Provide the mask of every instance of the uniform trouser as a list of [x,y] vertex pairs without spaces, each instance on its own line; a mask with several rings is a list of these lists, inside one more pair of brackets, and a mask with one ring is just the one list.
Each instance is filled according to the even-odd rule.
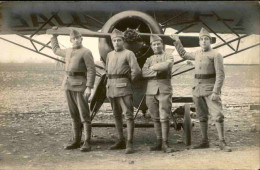
[[[117,130],[118,130],[119,139],[121,140],[124,139],[123,132],[123,125],[122,114],[124,114],[127,122],[127,126],[128,126],[131,124],[133,124],[133,109],[134,111],[133,104],[133,99],[132,95],[126,95],[128,96],[116,97],[113,98],[109,97],[115,120]],[[128,140],[132,140],[133,136],[132,132],[128,132]],[[132,126],[134,125],[131,125]]]
[[219,138],[219,140],[224,140],[224,117],[223,112],[221,99],[220,97],[216,100],[211,100],[211,95],[207,96],[201,96],[199,97],[193,96],[193,100],[195,104],[196,111],[198,118],[200,121],[201,130],[202,134],[203,141],[207,141],[208,139],[207,135],[208,117],[210,113],[212,120],[212,121],[216,122],[216,127],[218,132]]
[[146,103],[149,111],[154,122],[154,127],[157,138],[158,139],[162,139],[162,137],[164,141],[168,141],[169,121],[171,111],[172,103],[172,94],[164,94],[158,93],[155,95],[146,95]]
[[79,92],[67,90],[65,92],[68,105],[69,111],[70,114],[73,122],[76,126],[81,126],[82,123],[86,123],[86,124],[90,125],[91,123],[90,113],[87,99],[83,97],[83,92]]
[[213,121],[221,123],[224,121],[224,117],[223,112],[221,99],[220,97],[216,100],[212,100],[210,99],[211,95],[207,96],[203,96],[199,97],[193,96],[193,100],[195,104],[196,110],[197,115],[200,121],[203,122],[207,122],[208,120],[208,115],[210,114],[212,118]]

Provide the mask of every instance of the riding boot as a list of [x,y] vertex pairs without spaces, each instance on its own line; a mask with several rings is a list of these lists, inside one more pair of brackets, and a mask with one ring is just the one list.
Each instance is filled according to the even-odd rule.
[[223,150],[225,152],[232,152],[232,149],[228,146],[227,145],[225,141],[226,140],[222,140],[219,142],[219,146],[220,150]]
[[82,137],[83,129],[84,127],[82,123],[81,123],[79,128],[80,130],[79,131],[80,145],[84,144],[83,143],[83,141],[81,141]]
[[118,118],[120,117],[115,117],[115,122],[116,128],[118,132],[118,139],[119,137],[118,141],[109,148],[111,150],[124,149],[126,148],[125,139],[123,133],[123,126],[122,117]]
[[125,149],[126,147],[125,139],[118,139],[120,140],[116,141],[116,143],[112,145],[112,146],[108,149],[113,150]]
[[162,150],[162,130],[160,121],[154,121],[154,129],[157,139],[156,145],[151,147],[150,146],[150,151],[158,151]]
[[82,152],[87,152],[91,150],[90,142],[91,138],[91,128],[92,130],[91,124],[87,124],[86,121],[84,124],[83,122],[84,132],[85,138],[84,143],[80,149]]
[[150,146],[150,151],[161,151],[162,149],[162,139],[157,139],[156,144],[157,145],[155,145],[151,147]]
[[175,151],[174,149],[169,146],[168,139],[169,132],[170,126],[169,121],[164,121],[166,122],[161,122],[162,130],[162,137],[163,141],[162,146],[162,150],[167,153],[170,153]]
[[81,129],[81,124],[75,123],[77,122],[72,122],[73,134],[74,135],[73,142],[64,147],[64,149],[68,150],[75,149],[79,148],[80,147],[81,137],[82,132]]
[[125,154],[130,154],[134,152],[133,146],[133,142],[134,128],[134,120],[127,120],[127,143],[126,147]]
[[224,136],[224,124],[225,123],[221,122],[222,123],[216,122],[215,126],[216,124],[216,126],[219,138],[219,146],[220,150],[222,150],[226,152],[230,152],[232,151],[230,147],[228,147],[225,141]]
[[198,145],[194,146],[193,149],[200,149],[209,148],[209,144],[207,132],[208,130],[208,123],[207,121],[205,122],[200,122],[201,131],[202,135],[202,142]]

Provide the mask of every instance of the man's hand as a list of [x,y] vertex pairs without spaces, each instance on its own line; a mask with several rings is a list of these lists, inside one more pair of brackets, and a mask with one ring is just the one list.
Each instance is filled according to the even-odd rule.
[[219,100],[220,99],[220,95],[216,94],[217,93],[212,93],[210,99],[213,101]]
[[87,99],[90,97],[91,93],[91,88],[89,87],[87,87],[84,92],[83,96]]
[[53,26],[52,28],[53,30],[57,30],[58,28],[58,26]]
[[176,34],[171,34],[170,37],[175,41],[179,41],[179,36]]
[[150,69],[153,69],[151,70],[155,71],[153,66],[151,66]]
[[[53,26],[52,28],[53,30],[57,30],[58,28],[58,26]],[[58,37],[58,35],[56,34],[51,35],[54,37]]]

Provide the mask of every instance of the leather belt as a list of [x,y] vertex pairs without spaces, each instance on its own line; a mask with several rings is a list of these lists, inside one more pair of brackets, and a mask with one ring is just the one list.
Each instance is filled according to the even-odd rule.
[[129,78],[127,74],[108,74],[108,78],[111,79],[124,78]]
[[76,72],[66,71],[67,75],[70,76],[85,76],[85,72]]
[[216,74],[195,74],[195,78],[198,79],[206,79],[215,78],[216,76]]

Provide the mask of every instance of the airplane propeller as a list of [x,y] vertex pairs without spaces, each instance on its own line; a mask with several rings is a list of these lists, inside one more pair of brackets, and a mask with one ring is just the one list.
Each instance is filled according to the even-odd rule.
[[[74,29],[81,33],[83,37],[84,36],[89,37],[108,38],[110,37],[111,33],[107,33],[95,32],[87,29],[74,27],[53,27],[52,29],[48,29],[46,32],[46,34],[60,35],[70,35],[71,30]],[[179,38],[181,40],[184,47],[198,47],[199,45],[199,37],[197,36],[184,36],[180,35]],[[170,35],[162,34],[141,33],[139,33],[138,31],[138,35],[142,37],[145,37],[153,35],[157,35],[161,37],[164,43],[164,44],[173,46],[174,39],[173,41],[170,37]],[[216,38],[214,37],[212,37],[212,43],[214,43],[216,42]]]

